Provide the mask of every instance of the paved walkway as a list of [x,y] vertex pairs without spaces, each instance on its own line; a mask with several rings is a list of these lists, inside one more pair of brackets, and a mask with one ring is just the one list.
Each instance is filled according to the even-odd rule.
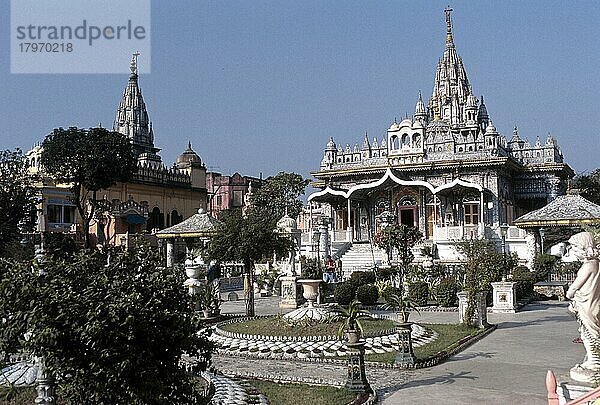
[[[367,369],[367,376],[373,387],[384,397],[383,404],[546,404],[546,397],[544,380],[547,369],[553,369],[559,381],[567,379],[569,367],[582,360],[584,353],[583,345],[572,344],[572,339],[578,336],[576,321],[567,313],[566,304],[552,301],[529,304],[517,314],[489,314],[489,321],[498,325],[497,330],[446,362],[432,368],[417,370],[383,370]],[[347,367],[341,365],[258,359],[234,358],[216,355],[213,360],[216,366],[226,372],[249,373],[286,377],[301,376],[338,384],[344,381]],[[445,323],[457,322],[457,312],[411,314],[411,320],[418,322]],[[277,314],[276,299],[257,299],[257,314]],[[223,303],[223,312],[243,312],[243,302]]]

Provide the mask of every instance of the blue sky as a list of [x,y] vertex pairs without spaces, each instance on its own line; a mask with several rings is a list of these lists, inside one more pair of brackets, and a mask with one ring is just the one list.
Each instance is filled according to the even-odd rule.
[[[318,168],[326,142],[331,135],[340,144],[361,142],[365,132],[380,139],[393,119],[412,112],[419,90],[427,100],[431,94],[436,64],[443,51],[445,36],[444,10],[448,1],[215,1],[181,0],[174,2],[153,0],[151,73],[140,75],[141,85],[163,159],[169,166],[190,141],[210,170],[267,176],[284,169],[305,175]],[[600,144],[600,9],[595,2],[531,1],[462,1],[453,3],[454,40],[476,95],[484,94],[489,114],[499,131],[508,136],[516,124],[521,135],[532,141],[551,132],[561,145],[566,161],[578,172],[599,168]],[[0,148],[29,148],[57,126],[111,126],[127,79],[128,55],[123,55],[123,74],[69,75],[10,75],[9,50],[9,0],[0,0]]]

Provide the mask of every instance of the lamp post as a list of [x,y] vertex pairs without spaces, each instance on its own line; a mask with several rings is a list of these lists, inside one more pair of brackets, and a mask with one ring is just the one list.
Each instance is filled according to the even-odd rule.
[[506,281],[507,274],[506,273],[506,237],[509,226],[507,223],[502,223],[504,224],[500,225],[500,230],[502,243],[501,248],[502,246],[503,260],[503,274],[502,281]]
[[545,253],[544,248],[544,238],[545,230],[542,226],[542,228],[539,228],[539,232],[541,244],[541,253],[543,254]]

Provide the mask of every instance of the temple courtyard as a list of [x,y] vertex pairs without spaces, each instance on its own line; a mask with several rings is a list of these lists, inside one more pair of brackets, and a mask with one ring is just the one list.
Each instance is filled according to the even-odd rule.
[[[367,368],[367,378],[384,404],[507,404],[515,403],[546,404],[545,376],[548,369],[555,373],[558,381],[568,380],[569,369],[584,358],[584,349],[582,345],[573,343],[573,339],[578,337],[577,322],[567,311],[567,303],[555,301],[537,301],[528,304],[515,314],[488,314],[488,322],[497,325],[497,329],[461,352],[442,363],[432,367],[412,370],[373,368]],[[342,364],[279,359],[243,358],[214,354],[213,365],[226,375],[231,376],[278,379],[283,382],[309,382],[341,386],[345,382],[347,366]],[[457,323],[457,312],[423,312],[410,314],[412,321],[420,323]],[[273,315],[279,313],[278,298],[258,298],[256,302],[257,315]],[[223,313],[244,314],[244,301],[223,302],[222,309]]]

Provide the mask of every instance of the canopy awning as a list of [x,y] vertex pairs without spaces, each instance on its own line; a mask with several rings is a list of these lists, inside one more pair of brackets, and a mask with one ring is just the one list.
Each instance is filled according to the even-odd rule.
[[388,186],[398,185],[420,187],[427,189],[432,194],[442,194],[446,191],[458,187],[472,188],[480,192],[484,190],[482,186],[458,178],[449,183],[436,187],[426,181],[416,180],[407,180],[399,178],[389,167],[383,176],[378,180],[369,183],[359,184],[346,191],[333,189],[329,186],[322,190],[314,193],[308,197],[308,201],[323,202],[333,202],[337,200],[358,199],[364,198],[366,194],[370,193],[372,190]]
[[214,235],[222,222],[210,216],[201,208],[197,213],[178,224],[172,226],[156,233],[157,238],[174,238],[179,237],[184,238],[205,237]]
[[568,194],[563,196],[559,196],[546,206],[528,213],[520,217],[514,221],[515,225],[521,228],[527,228],[561,226],[573,226],[600,222],[600,206],[592,202],[577,194]]

